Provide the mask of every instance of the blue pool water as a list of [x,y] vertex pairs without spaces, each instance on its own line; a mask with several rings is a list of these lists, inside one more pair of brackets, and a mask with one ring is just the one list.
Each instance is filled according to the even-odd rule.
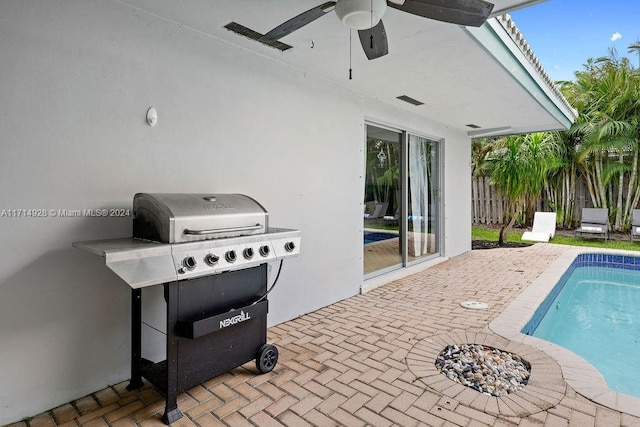
[[384,232],[372,232],[364,231],[364,244],[366,244],[398,237],[398,233]]
[[577,257],[522,331],[526,334],[535,336],[560,345],[581,356],[599,370],[612,390],[640,397],[640,370],[635,366],[640,349],[640,257],[594,254],[584,254]]

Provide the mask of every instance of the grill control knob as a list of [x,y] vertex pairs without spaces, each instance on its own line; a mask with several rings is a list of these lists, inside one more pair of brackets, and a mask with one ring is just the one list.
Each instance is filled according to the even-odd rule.
[[295,248],[296,247],[294,242],[289,242],[285,243],[284,247],[287,252],[292,252]]
[[237,258],[236,253],[234,250],[229,250],[231,251],[227,251],[225,255],[225,259],[230,263],[234,263],[235,262]]
[[210,253],[206,255],[204,259],[207,265],[208,264],[210,266],[215,266],[219,260],[219,257],[214,254]]
[[196,267],[197,263],[196,259],[192,256],[188,256],[183,259],[182,263],[185,268],[189,270],[193,270]]
[[245,259],[249,260],[253,258],[254,254],[254,252],[252,248],[245,248],[243,251],[243,255]]
[[269,255],[270,251],[270,250],[269,246],[265,245],[259,248],[259,252],[261,256],[266,257]]

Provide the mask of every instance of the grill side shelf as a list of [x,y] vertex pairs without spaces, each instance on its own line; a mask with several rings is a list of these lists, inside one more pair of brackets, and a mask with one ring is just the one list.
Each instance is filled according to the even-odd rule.
[[171,245],[130,238],[113,239],[78,242],[72,242],[74,247],[105,258],[105,264],[130,286],[134,289],[179,280],[173,262]]
[[220,314],[193,321],[177,321],[176,326],[176,334],[182,337],[192,339],[196,339],[219,331],[258,317],[266,315],[268,311],[268,300],[264,300],[256,304],[252,304]]

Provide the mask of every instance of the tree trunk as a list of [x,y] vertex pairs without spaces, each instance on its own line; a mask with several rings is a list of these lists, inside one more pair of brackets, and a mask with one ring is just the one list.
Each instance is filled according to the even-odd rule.
[[506,243],[509,233],[513,227],[517,219],[519,213],[519,209],[517,207],[513,210],[513,214],[508,224],[504,221],[499,233],[498,246],[502,247]]
[[640,185],[637,185],[636,188],[632,203],[631,204],[631,209],[637,208],[636,207],[640,201]]
[[[598,206],[598,202],[597,200],[594,182],[592,181],[591,172],[587,169],[585,168],[584,172],[585,182],[586,182],[589,193],[593,206]],[[595,181],[595,177],[593,180]]]
[[[616,205],[615,230],[619,231],[621,228],[623,216],[623,195],[624,177],[624,173],[620,172],[618,182],[618,191]],[[619,162],[624,165],[624,158],[622,152],[619,155]]]
[[561,225],[565,228],[568,220],[568,214],[569,198],[570,174],[568,170],[562,170],[561,191],[561,202],[560,211],[562,216],[561,221]]
[[597,194],[599,199],[599,203],[595,207],[608,208],[606,190],[602,178],[602,159],[601,155],[598,155],[595,160],[596,177],[597,190],[598,190]]
[[633,156],[632,170],[630,176],[626,199],[625,202],[624,215],[625,213],[625,219],[624,223],[628,224],[632,209],[636,206],[631,202],[633,202],[632,198],[637,185],[638,159],[638,150],[635,150]]
[[569,178],[569,182],[568,203],[566,214],[569,218],[565,220],[565,224],[570,227],[573,226],[574,219],[575,205],[575,200],[577,180],[577,172],[575,166],[572,166],[571,171]]

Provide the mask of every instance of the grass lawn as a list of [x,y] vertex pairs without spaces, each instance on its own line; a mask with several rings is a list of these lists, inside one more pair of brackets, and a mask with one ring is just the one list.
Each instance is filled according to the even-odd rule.
[[[593,239],[575,238],[556,234],[554,238],[548,243],[555,244],[603,248],[640,251],[640,242],[631,243],[627,240],[609,240],[605,242],[603,239]],[[477,226],[472,226],[472,239],[479,240],[484,240],[497,242],[499,234],[499,230]],[[522,230],[514,230],[508,234],[508,242],[524,242],[521,240]]]

